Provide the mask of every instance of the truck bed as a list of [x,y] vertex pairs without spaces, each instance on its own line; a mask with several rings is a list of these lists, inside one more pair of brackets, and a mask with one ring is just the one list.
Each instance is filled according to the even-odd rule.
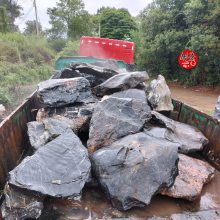
[[[18,164],[22,157],[29,148],[26,123],[35,120],[37,111],[40,107],[39,103],[36,100],[35,93],[34,93],[8,117],[0,124],[0,185],[2,190],[6,181],[8,172],[14,168]],[[214,166],[220,171],[220,123],[215,120],[211,117],[177,100],[173,100],[174,110],[169,116],[173,119],[188,124],[192,125],[200,129],[209,140],[211,142],[203,152],[203,156]],[[176,202],[172,199],[160,196],[155,198],[152,204],[144,209],[135,209],[135,215],[141,217],[145,216],[146,218],[149,214],[155,215],[156,212],[159,216],[169,215],[173,213],[181,213],[184,211],[198,211],[220,209],[220,203],[219,198],[213,202],[209,196],[215,196],[220,194],[220,175],[218,171],[216,171],[216,176],[213,182],[204,189],[201,202],[209,205],[200,207],[203,209],[198,208],[198,202],[192,203]],[[110,209],[109,203],[106,203],[103,196],[102,200],[105,202],[100,204],[91,200],[90,203],[95,205],[100,206],[97,211],[103,211],[103,205],[106,209]],[[93,192],[91,191],[87,193],[85,202],[88,203],[87,198]],[[65,207],[68,208],[65,204],[65,206],[61,205],[61,209]],[[127,213],[131,213],[132,217],[132,210]],[[212,201],[214,205],[212,207]],[[68,201],[64,201],[64,203]]]

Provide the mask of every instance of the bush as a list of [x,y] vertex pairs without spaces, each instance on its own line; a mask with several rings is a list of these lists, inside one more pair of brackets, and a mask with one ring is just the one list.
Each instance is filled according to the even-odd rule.
[[8,95],[8,91],[4,90],[1,88],[0,91],[0,104],[7,105],[10,103],[10,99]]
[[58,55],[58,57],[63,56],[77,56],[79,55],[80,41],[78,40],[74,40],[76,41],[68,41],[66,45],[63,49]]
[[44,37],[29,36],[25,36],[19,33],[0,33],[0,59],[1,61],[5,61],[13,63],[18,62],[26,62],[30,59],[34,61],[34,62],[38,64],[45,63],[52,64],[53,59],[55,54],[53,50],[49,47],[49,45],[47,41]]
[[12,100],[12,97],[15,97],[20,94],[22,90],[22,86],[26,85],[35,84],[41,81],[46,80],[50,78],[53,68],[50,66],[46,64],[42,64],[40,65],[36,64],[33,60],[29,60],[29,61],[25,63],[21,63],[13,64],[6,62],[0,62],[0,86],[1,90],[0,91],[0,104],[10,104]]

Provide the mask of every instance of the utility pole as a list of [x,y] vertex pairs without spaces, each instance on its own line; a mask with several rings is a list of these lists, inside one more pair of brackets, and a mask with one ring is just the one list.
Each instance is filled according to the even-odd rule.
[[99,34],[98,35],[100,39],[101,36],[101,25],[99,21]]
[[36,32],[37,36],[39,36],[39,32],[38,19],[37,8],[36,4],[36,0],[34,0],[33,5],[34,3],[35,13],[35,20],[36,28]]

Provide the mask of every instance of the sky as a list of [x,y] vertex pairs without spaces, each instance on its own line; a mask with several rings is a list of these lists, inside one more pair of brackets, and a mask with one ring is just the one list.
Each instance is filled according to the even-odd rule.
[[[103,6],[107,6],[119,8],[127,8],[132,15],[134,16],[138,15],[140,11],[146,7],[151,1],[152,0],[84,0],[85,5],[85,9],[89,11],[89,13],[94,14],[96,13],[97,9],[98,9]],[[25,26],[25,22],[28,20],[33,20],[35,19],[35,15],[33,5],[33,0],[18,0],[18,4],[20,4],[23,8],[23,16],[20,18],[16,20],[16,24],[19,25],[20,30],[23,30]],[[36,0],[36,2],[38,10],[38,14],[39,20],[43,27],[43,29],[48,28],[49,28],[49,22],[48,24],[49,19],[47,13],[47,8],[56,6],[56,2],[59,0]]]

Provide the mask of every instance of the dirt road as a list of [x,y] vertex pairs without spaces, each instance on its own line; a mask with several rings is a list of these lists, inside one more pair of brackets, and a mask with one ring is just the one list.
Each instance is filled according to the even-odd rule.
[[194,87],[188,88],[178,85],[171,83],[169,83],[169,86],[171,90],[172,96],[175,99],[177,99],[193,107],[210,115],[212,115],[213,112],[219,95],[220,95],[220,92],[216,91],[213,91],[213,90],[209,88],[199,87]]

